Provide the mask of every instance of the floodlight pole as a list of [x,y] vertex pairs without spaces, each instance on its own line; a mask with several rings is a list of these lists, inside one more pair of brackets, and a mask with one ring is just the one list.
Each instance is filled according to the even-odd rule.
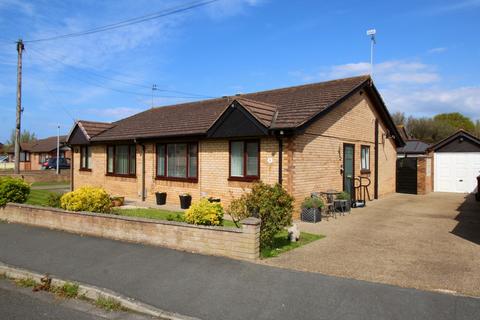
[[374,46],[376,43],[375,34],[376,36],[376,30],[374,29],[369,29],[371,30],[367,30],[367,35],[370,36],[371,42],[370,67],[370,75],[373,79],[373,69],[374,51]]

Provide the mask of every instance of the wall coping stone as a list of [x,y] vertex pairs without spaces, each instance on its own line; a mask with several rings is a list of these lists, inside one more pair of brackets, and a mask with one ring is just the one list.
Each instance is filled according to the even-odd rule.
[[[215,231],[229,232],[236,233],[243,233],[242,228],[235,228],[219,226],[209,226],[189,224],[184,222],[151,219],[145,218],[125,216],[121,216],[113,214],[96,213],[81,211],[78,212],[65,210],[57,208],[15,203],[7,203],[6,206],[10,206],[24,208],[47,211],[54,213],[63,214],[75,215],[82,216],[90,216],[109,219],[116,219],[126,221],[140,222],[144,223],[168,225],[184,227],[198,229],[205,229]],[[248,218],[240,222],[244,225],[244,221],[251,218]],[[249,223],[247,221],[246,225],[254,225]]]

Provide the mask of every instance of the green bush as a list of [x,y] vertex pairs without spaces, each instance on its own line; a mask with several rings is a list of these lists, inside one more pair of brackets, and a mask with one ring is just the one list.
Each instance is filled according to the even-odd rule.
[[20,203],[24,203],[27,199],[30,192],[30,185],[20,179],[8,177],[0,177],[0,207],[4,206],[9,202]]
[[61,197],[61,208],[72,211],[83,211],[105,213],[111,213],[111,202],[109,194],[102,188],[86,186],[76,190],[72,192],[67,193]]
[[249,217],[250,215],[247,209],[246,205],[246,201],[247,195],[243,195],[239,198],[233,199],[228,207],[226,211],[231,217],[236,226],[239,227],[239,222],[244,219]]
[[324,207],[324,203],[322,199],[318,197],[306,197],[301,206],[304,209],[308,209],[315,208],[320,209]]
[[223,218],[224,212],[222,207],[220,203],[216,202],[212,203],[208,201],[208,199],[205,198],[193,203],[188,210],[185,211],[184,218],[185,222],[192,224],[201,225],[209,225],[216,226],[223,225]]
[[61,202],[62,194],[54,193],[52,193],[48,195],[47,201],[47,205],[48,207],[61,208]]
[[247,211],[254,216],[258,216],[261,220],[261,228],[260,239],[261,247],[263,248],[272,246],[274,240],[274,236],[285,227],[291,224],[292,220],[293,204],[294,198],[287,193],[285,189],[278,183],[273,186],[260,182],[254,184],[250,193],[246,195],[246,202],[245,200]]
[[339,200],[350,200],[351,198],[350,199],[350,194],[344,191],[339,194],[338,194],[336,198]]

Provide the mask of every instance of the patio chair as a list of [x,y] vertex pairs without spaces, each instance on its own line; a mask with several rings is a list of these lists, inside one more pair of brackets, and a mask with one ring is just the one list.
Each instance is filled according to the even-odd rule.
[[324,210],[327,221],[330,216],[333,216],[336,220],[336,213],[334,205],[334,195],[329,193],[321,193],[323,199],[325,204],[325,208]]

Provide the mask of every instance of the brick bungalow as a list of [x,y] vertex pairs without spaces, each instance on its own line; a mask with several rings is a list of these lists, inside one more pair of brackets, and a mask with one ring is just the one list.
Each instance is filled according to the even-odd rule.
[[[57,136],[53,136],[44,139],[40,139],[33,142],[25,143],[20,143],[20,170],[42,170],[42,165],[46,160],[57,156]],[[60,158],[64,158],[71,159],[71,151],[70,147],[66,145],[67,136],[60,136]],[[8,149],[9,162],[14,162],[14,148],[13,146]]]
[[155,108],[113,123],[78,121],[71,130],[68,140],[74,151],[72,162],[72,189],[87,185],[102,186],[114,195],[155,203],[155,192],[167,192],[167,203],[178,204],[178,194],[190,193],[194,201],[203,196],[220,197],[224,205],[250,187],[253,181],[260,180],[271,184],[279,182],[295,197],[297,206],[312,192],[330,189],[350,191],[351,177],[363,176],[370,179],[369,193],[374,199],[395,192],[396,148],[405,145],[370,77],[362,76],[332,81]]

